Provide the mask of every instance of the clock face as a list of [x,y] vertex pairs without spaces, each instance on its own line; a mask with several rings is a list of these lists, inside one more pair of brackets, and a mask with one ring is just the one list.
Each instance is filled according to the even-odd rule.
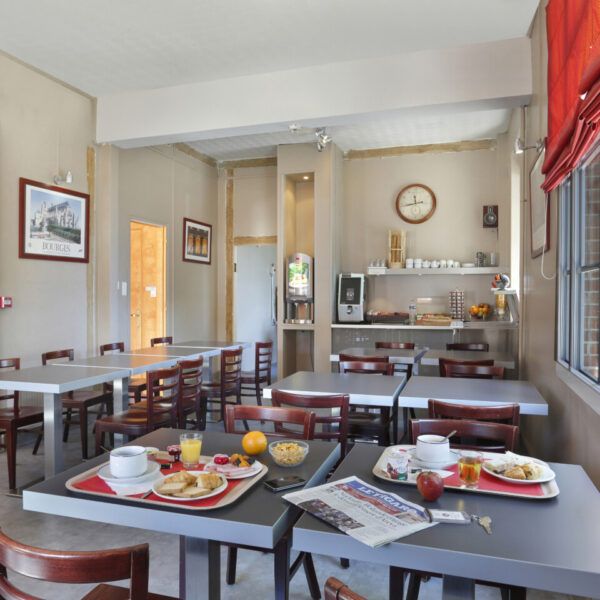
[[421,223],[429,219],[434,213],[436,206],[436,199],[432,190],[426,186],[419,184],[411,184],[401,190],[396,199],[396,209],[400,217],[408,223],[416,224]]

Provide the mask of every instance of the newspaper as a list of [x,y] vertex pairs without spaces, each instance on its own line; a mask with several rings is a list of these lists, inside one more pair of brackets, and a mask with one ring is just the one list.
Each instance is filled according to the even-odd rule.
[[330,524],[359,541],[373,547],[381,546],[437,524],[432,523],[425,508],[410,502],[395,494],[384,491],[364,482],[354,475],[331,483],[290,493],[282,496],[288,501]]

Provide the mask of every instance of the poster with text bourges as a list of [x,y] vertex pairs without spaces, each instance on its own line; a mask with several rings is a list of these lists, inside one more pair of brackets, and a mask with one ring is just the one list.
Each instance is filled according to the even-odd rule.
[[86,194],[59,187],[48,185],[20,177],[19,244],[19,258],[25,258],[89,263],[89,229],[90,197]]

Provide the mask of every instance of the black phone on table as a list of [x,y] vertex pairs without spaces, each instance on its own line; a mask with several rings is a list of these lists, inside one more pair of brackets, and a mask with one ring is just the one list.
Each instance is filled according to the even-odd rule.
[[299,476],[293,475],[270,479],[264,482],[264,485],[273,492],[277,492],[303,486],[307,481]]

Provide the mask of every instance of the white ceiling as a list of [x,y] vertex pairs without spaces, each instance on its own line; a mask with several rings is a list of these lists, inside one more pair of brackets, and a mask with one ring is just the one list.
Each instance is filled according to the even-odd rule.
[[148,89],[349,60],[389,55],[413,51],[465,45],[524,36],[528,30],[539,0],[164,0],[18,0],[1,0],[0,5],[0,49],[94,96],[135,89]]
[[[475,111],[464,113],[437,112],[432,114],[412,111],[391,118],[363,121],[350,125],[327,126],[327,132],[344,152],[354,149],[379,148],[451,142],[465,140],[491,139],[507,130],[510,116],[510,109],[496,109]],[[205,140],[188,143],[193,148],[220,161],[275,156],[277,145],[295,143],[316,143],[314,129],[303,129],[295,133],[287,131]]]

